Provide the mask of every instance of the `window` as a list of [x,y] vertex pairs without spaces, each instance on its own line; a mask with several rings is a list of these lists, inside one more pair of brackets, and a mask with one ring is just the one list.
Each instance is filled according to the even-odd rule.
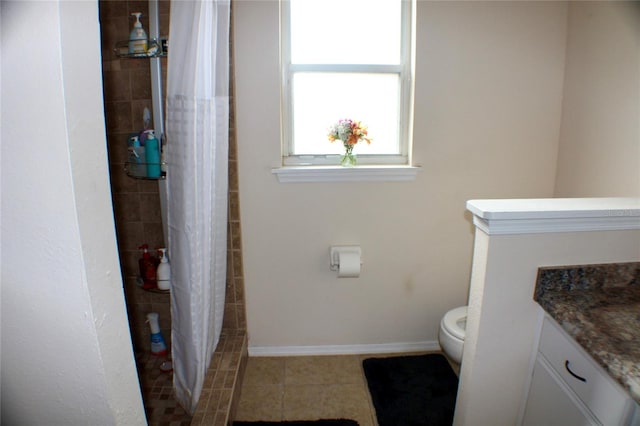
[[355,147],[359,165],[405,165],[409,164],[412,110],[413,82],[412,30],[414,0],[281,0],[282,115],[283,135],[283,156],[285,165],[335,165],[345,149],[339,141],[331,143],[327,138],[328,128],[343,117],[360,121],[368,127],[371,145],[361,142]]

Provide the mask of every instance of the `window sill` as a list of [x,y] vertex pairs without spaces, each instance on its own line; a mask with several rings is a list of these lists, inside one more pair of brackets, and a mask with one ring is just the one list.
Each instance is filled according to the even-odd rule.
[[411,181],[415,180],[417,173],[421,168],[415,166],[381,165],[373,166],[365,165],[363,166],[348,167],[332,166],[286,166],[272,169],[272,173],[276,175],[280,183],[319,182],[350,182]]

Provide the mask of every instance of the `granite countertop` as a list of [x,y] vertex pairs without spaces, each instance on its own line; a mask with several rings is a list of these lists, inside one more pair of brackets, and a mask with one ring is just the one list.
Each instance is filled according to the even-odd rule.
[[539,268],[534,300],[570,335],[625,389],[636,402],[640,404],[640,262],[597,265]]

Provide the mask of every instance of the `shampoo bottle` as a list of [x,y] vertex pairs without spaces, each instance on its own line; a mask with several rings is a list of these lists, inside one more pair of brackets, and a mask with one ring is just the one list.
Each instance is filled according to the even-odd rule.
[[139,259],[139,266],[141,278],[143,281],[143,288],[148,289],[157,288],[156,268],[156,264],[151,256],[148,252],[148,246],[149,245],[145,244],[139,247],[139,248],[143,250],[142,258]]
[[161,248],[157,250],[159,251],[161,257],[160,262],[157,269],[157,285],[159,290],[170,290],[170,277],[171,273],[170,266],[167,256],[166,252],[167,248]]
[[168,354],[167,346],[164,339],[159,326],[159,314],[154,312],[147,314],[147,319],[150,326],[151,334],[151,354],[159,356],[163,356]]
[[147,35],[141,24],[140,19],[141,14],[143,13],[137,12],[131,15],[136,17],[136,21],[130,34],[129,41],[129,54],[146,54],[148,45],[147,44]]
[[144,164],[146,160],[145,151],[144,147],[142,147],[139,140],[137,136],[133,136],[132,139],[132,147],[130,147],[130,151],[131,155],[129,160],[131,173],[133,176],[140,177],[146,177],[146,168]]
[[153,130],[146,130],[147,136],[145,144],[145,153],[147,172],[147,177],[152,177],[157,178],[161,176],[160,153],[160,149],[158,140],[155,137]]

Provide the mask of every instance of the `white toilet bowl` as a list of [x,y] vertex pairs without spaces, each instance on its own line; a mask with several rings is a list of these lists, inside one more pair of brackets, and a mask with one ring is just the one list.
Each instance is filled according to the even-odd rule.
[[459,364],[461,363],[464,342],[466,334],[467,306],[462,306],[448,311],[441,320],[439,334],[439,341],[442,351],[453,361]]

